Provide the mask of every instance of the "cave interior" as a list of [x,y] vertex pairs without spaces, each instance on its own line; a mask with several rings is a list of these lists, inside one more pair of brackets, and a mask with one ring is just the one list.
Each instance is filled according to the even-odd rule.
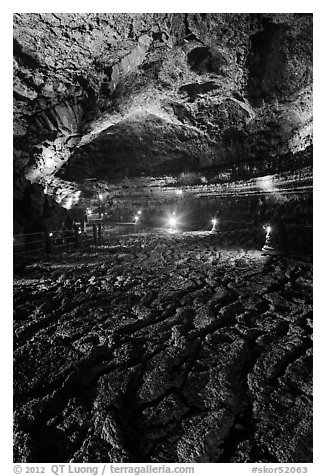
[[168,462],[299,463],[312,461],[312,239],[313,223],[312,14],[292,13],[112,13],[16,13],[13,17],[14,97],[13,150],[14,252],[14,458],[16,462]]

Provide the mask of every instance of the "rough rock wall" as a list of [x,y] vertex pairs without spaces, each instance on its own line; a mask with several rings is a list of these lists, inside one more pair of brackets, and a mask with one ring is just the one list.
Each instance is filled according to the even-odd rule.
[[72,181],[87,177],[111,178],[168,173],[177,174],[185,170],[196,170],[246,159],[263,161],[289,152],[296,153],[312,143],[312,15],[306,14],[14,14],[14,166],[17,189],[23,189],[22,175],[33,182],[44,183],[60,170],[64,178]]
[[[149,158],[148,150],[142,151],[142,131],[146,134],[152,122],[156,138],[153,154],[164,156],[175,147],[177,157],[183,154],[192,159],[190,143],[180,145],[181,140],[197,143],[199,159],[204,163],[220,162],[239,152],[232,129],[240,130],[244,137],[242,155],[260,153],[248,139],[259,131],[264,133],[266,142],[272,136],[271,143],[259,144],[266,153],[279,153],[291,147],[287,142],[294,139],[294,131],[308,125],[311,115],[311,100],[310,89],[312,77],[311,15],[204,14],[18,14],[14,16],[15,94],[15,138],[27,138],[28,159],[36,161],[40,171],[28,174],[35,180],[39,174],[51,174],[66,160],[77,145],[92,141],[102,131],[106,132],[94,148],[103,151],[103,140],[108,142],[106,148],[111,162],[116,156],[109,146],[117,137],[120,148],[119,155],[127,157],[131,143],[138,159],[145,152],[145,163]],[[120,136],[122,131],[126,146],[122,146]],[[166,135],[172,137],[166,148]],[[180,137],[174,138],[174,128]]]

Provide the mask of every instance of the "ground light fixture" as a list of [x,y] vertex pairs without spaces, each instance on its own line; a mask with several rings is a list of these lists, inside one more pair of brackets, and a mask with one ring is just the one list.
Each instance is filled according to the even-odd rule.
[[176,219],[175,217],[171,217],[169,220],[169,224],[171,228],[175,228],[176,226]]
[[169,217],[168,222],[169,227],[169,231],[172,232],[176,231],[177,221],[177,219],[175,215],[175,211],[174,213],[173,211],[172,216]]
[[135,222],[136,225],[137,223],[138,222],[140,217],[139,217],[138,213],[134,218]]
[[217,231],[216,230],[217,220],[218,219],[214,218],[211,220],[212,226],[211,232]]
[[289,250],[288,244],[288,240],[285,226],[282,219],[278,217],[272,219],[271,223],[265,225],[264,228],[266,231],[265,243],[262,249],[263,254],[276,255],[286,255]]
[[272,227],[269,225],[264,225],[263,228],[264,228],[266,232],[265,243],[262,249],[263,254],[267,254],[272,255],[279,254],[279,250],[277,248],[275,241],[275,235],[273,240],[272,235]]
[[103,198],[103,194],[100,193],[99,195],[99,199],[102,200]]

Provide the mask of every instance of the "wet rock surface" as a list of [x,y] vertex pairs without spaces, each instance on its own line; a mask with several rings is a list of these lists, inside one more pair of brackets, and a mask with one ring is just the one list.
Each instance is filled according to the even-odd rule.
[[16,267],[14,283],[15,381],[15,461],[22,462],[305,462],[311,461],[312,409],[311,361],[312,357],[312,264],[284,257],[265,257],[256,249],[227,247],[218,234],[195,232],[171,234],[156,230],[132,235],[112,235],[106,244],[46,258],[42,262]]

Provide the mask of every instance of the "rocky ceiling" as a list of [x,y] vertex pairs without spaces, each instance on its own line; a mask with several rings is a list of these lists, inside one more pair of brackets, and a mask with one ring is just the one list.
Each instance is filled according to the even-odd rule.
[[283,154],[294,154],[307,148],[312,142],[312,15],[308,14],[67,14],[22,14],[14,14],[14,174],[17,197],[28,181],[49,186],[64,180],[78,184],[84,179],[96,177],[108,181],[140,176],[156,176],[205,169],[246,160],[273,160]]

